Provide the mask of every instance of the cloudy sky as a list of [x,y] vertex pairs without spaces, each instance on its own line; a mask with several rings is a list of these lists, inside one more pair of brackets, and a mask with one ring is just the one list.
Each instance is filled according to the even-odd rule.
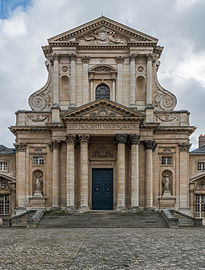
[[197,129],[191,138],[192,146],[197,148],[197,139],[199,134],[205,134],[205,23],[205,0],[91,0],[4,0],[0,0],[0,143],[12,148],[15,137],[9,132],[8,127],[15,124],[15,112],[19,109],[29,109],[28,100],[29,95],[39,89],[46,83],[47,73],[44,63],[44,58],[41,46],[47,44],[47,38],[55,35],[100,16],[104,15],[155,37],[159,39],[159,45],[164,46],[158,77],[161,84],[177,96],[178,102],[176,109],[181,110],[186,109],[191,112],[190,118],[191,122]]

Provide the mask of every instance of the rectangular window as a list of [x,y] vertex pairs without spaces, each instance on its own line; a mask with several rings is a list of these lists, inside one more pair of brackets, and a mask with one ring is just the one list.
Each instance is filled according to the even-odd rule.
[[0,162],[0,171],[8,171],[8,166],[7,162]]
[[5,194],[0,194],[0,215],[9,215],[10,213],[9,199],[9,195]]
[[44,157],[42,156],[34,156],[33,159],[33,164],[36,165],[44,165]]
[[205,217],[205,195],[201,195],[197,194],[195,197],[195,217]]
[[205,171],[205,162],[198,162],[197,167],[198,170],[201,171]]
[[172,165],[172,157],[168,156],[162,156],[161,163],[163,165]]

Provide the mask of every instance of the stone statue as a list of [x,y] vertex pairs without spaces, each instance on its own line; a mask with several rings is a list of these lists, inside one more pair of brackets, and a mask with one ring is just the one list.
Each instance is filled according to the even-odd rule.
[[162,182],[163,196],[171,196],[170,189],[170,179],[168,174],[167,174],[163,176]]
[[36,177],[35,181],[34,192],[34,196],[42,197],[43,196],[42,193],[42,181],[41,177]]

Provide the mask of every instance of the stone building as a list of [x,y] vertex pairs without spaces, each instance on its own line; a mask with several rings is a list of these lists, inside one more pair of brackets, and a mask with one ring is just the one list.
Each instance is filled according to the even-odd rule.
[[14,213],[13,209],[14,210],[16,206],[16,191],[15,166],[15,150],[13,149],[8,148],[2,145],[0,145],[0,217],[12,216]]
[[[175,96],[160,85],[157,78],[157,72],[160,64],[159,59],[163,50],[155,38],[112,20],[103,16],[85,24],[48,39],[48,45],[42,47],[46,59],[45,63],[48,71],[48,80],[42,88],[31,95],[29,99],[30,111],[20,110],[16,113],[16,125],[10,128],[16,137],[16,186],[17,214],[29,209],[44,208],[62,208],[70,210],[77,209],[84,211],[90,209],[160,209],[164,208],[177,209],[185,213],[195,212],[190,204],[196,205],[194,199],[189,200],[189,180],[191,174],[189,163],[189,137],[195,129],[189,122],[189,111],[174,110],[177,101]],[[191,162],[196,158],[192,153]],[[194,185],[192,180],[190,187]]]

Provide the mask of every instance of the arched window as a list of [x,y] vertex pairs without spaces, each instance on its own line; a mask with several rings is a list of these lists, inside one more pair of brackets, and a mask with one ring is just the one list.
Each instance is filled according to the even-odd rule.
[[110,91],[109,87],[105,84],[101,84],[97,86],[96,91],[96,100],[102,98],[110,99]]

